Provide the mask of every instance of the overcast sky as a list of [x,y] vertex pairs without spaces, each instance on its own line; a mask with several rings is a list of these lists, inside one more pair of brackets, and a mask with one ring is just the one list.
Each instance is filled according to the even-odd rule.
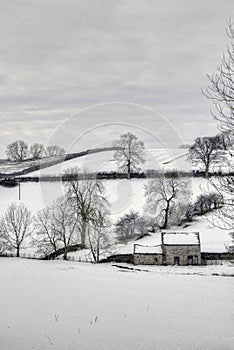
[[214,73],[228,42],[225,30],[226,22],[234,12],[234,0],[83,0],[0,0],[0,83],[1,157],[4,152],[5,145],[19,138],[24,139],[29,143],[36,142],[51,143],[58,142],[67,149],[91,147],[104,144],[108,141],[118,137],[119,133],[129,130],[134,132],[145,141],[148,147],[176,147],[182,142],[189,143],[197,136],[211,135],[217,132],[216,123],[209,114],[211,104],[201,93],[201,87],[205,88],[208,83],[206,73]]

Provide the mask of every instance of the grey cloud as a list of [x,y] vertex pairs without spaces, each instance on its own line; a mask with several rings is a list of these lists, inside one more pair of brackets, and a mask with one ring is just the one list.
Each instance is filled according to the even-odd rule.
[[[45,140],[66,117],[80,109],[100,102],[119,101],[138,103],[154,108],[166,116],[169,122],[179,126],[179,131],[188,142],[200,134],[204,134],[204,124],[211,133],[216,132],[216,125],[209,115],[209,102],[202,95],[200,89],[207,85],[206,72],[214,72],[228,41],[225,32],[225,22],[234,9],[232,1],[207,0],[203,1],[182,0],[174,1],[165,0],[119,1],[109,0],[93,1],[45,0],[34,2],[28,0],[7,2],[0,0],[1,9],[0,16],[0,91],[1,107],[0,114],[2,129],[7,128],[1,144],[6,143],[18,136],[19,131],[30,140],[38,139],[38,124]],[[67,144],[72,130],[67,130],[61,142]],[[105,120],[104,110],[100,115],[96,112],[96,120]],[[85,118],[81,129],[88,128],[90,124]],[[138,122],[145,114],[131,116]],[[95,123],[95,117],[90,119]],[[174,145],[178,145],[175,138]],[[166,136],[164,128],[162,132]]]

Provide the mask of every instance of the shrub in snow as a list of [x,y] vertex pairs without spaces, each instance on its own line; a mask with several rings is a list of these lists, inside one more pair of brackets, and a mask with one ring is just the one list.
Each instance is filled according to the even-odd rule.
[[138,214],[140,213],[131,210],[130,212],[124,215],[116,222],[115,226],[115,230],[118,240],[122,242],[126,242],[134,238],[136,238],[147,232],[147,229],[148,225],[147,220],[143,217]]
[[223,204],[223,199],[222,195],[214,192],[207,194],[202,194],[199,196],[194,204],[194,214],[198,215],[202,215],[205,214],[210,211],[221,208]]

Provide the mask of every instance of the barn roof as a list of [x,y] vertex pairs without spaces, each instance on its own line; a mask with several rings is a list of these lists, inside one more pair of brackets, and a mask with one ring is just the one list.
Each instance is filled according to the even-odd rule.
[[135,244],[134,252],[136,253],[147,254],[162,254],[162,249],[161,245],[153,246],[154,245],[149,246],[137,244]]
[[200,244],[199,233],[197,232],[163,232],[163,243],[166,245],[196,245]]

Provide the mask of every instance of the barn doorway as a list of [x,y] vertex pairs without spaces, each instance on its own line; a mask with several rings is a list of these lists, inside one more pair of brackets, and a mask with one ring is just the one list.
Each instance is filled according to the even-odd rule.
[[175,258],[174,256],[174,265],[178,265],[176,266],[180,265],[180,259],[177,255]]

